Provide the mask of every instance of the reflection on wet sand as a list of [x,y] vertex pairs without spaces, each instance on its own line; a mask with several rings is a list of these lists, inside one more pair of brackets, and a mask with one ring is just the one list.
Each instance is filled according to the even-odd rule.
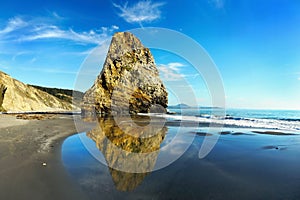
[[101,151],[104,156],[114,182],[117,189],[123,191],[130,191],[136,188],[143,180],[154,168],[161,144],[165,136],[168,129],[158,121],[150,124],[150,118],[146,117],[123,117],[114,118],[98,118],[98,123],[96,127],[87,133],[88,137],[95,141],[97,148]]

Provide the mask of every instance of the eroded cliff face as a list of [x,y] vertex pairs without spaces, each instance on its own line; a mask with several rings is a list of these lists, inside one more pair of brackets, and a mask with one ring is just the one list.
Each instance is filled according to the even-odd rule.
[[77,108],[69,103],[61,100],[47,93],[25,84],[17,80],[12,78],[8,75],[0,71],[0,111],[9,111],[13,112],[30,111],[55,111],[72,110]]
[[2,106],[4,98],[5,93],[7,89],[8,88],[4,86],[6,85],[0,84],[0,112],[6,111],[5,110]]
[[121,191],[130,191],[136,188],[154,168],[161,144],[164,139],[168,129],[160,123],[149,125],[147,117],[137,117],[133,118],[127,117],[120,117],[116,120],[110,117],[106,118],[103,117],[98,119],[98,125],[92,130],[87,133],[88,137],[95,141],[97,148],[101,151],[104,156],[116,188]]
[[101,114],[108,113],[129,114],[153,112],[164,112],[168,102],[167,93],[166,89],[162,81],[160,80],[158,71],[155,64],[154,59],[149,49],[144,47],[138,38],[136,38],[133,34],[126,32],[119,32],[113,36],[107,56],[102,71],[91,88],[86,92],[83,99],[82,108],[83,113],[92,113],[95,111]]

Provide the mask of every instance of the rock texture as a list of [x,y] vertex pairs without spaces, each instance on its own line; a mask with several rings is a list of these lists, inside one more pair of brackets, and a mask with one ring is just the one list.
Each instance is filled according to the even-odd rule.
[[51,88],[39,86],[33,85],[28,85],[45,92],[58,98],[59,99],[74,105],[75,106],[79,108],[80,108],[80,104],[83,98],[84,93],[79,91],[67,89],[55,88]]
[[98,125],[91,131],[87,132],[87,136],[94,140],[98,149],[102,152],[110,171],[112,178],[117,189],[121,191],[130,191],[135,189],[154,168],[159,152],[161,143],[162,143],[168,130],[167,127],[163,126],[158,122],[151,125],[148,124],[150,119],[146,117],[118,117],[117,121],[112,118],[100,117],[102,118],[98,118]]
[[164,112],[168,102],[166,89],[159,77],[159,73],[157,69],[152,55],[149,49],[144,47],[138,38],[136,38],[133,34],[126,32],[119,32],[113,36],[107,56],[102,71],[91,88],[86,92],[83,99],[82,108],[83,114],[96,112],[101,114],[108,113],[129,114],[153,112]]
[[25,84],[17,80],[12,78],[8,75],[0,71],[0,112],[6,111],[11,112],[34,111],[57,111],[72,110],[77,108],[71,105],[73,104],[61,100],[47,93],[33,87]]
[[2,105],[3,103],[5,93],[7,89],[8,88],[4,86],[6,85],[0,84],[0,112],[5,111],[5,110]]

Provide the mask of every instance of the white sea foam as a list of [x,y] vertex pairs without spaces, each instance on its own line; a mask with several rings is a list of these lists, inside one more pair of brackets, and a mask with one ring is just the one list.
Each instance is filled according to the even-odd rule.
[[229,118],[218,117],[198,116],[200,117],[194,116],[185,116],[177,115],[161,114],[157,114],[153,113],[149,114],[140,113],[139,115],[143,115],[161,117],[169,119],[184,121],[190,121],[200,123],[207,123],[220,124],[226,126],[234,126],[242,128],[252,128],[269,129],[273,129],[283,131],[293,131],[300,132],[300,121],[292,121],[276,119],[263,119],[247,118],[227,119]]

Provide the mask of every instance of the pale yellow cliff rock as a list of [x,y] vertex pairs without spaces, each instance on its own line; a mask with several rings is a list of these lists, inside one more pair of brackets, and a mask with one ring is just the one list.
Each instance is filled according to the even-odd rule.
[[43,112],[50,111],[60,111],[73,110],[77,108],[69,103],[61,100],[47,93],[30,86],[19,81],[0,71],[0,111],[16,112],[31,111],[39,111]]

